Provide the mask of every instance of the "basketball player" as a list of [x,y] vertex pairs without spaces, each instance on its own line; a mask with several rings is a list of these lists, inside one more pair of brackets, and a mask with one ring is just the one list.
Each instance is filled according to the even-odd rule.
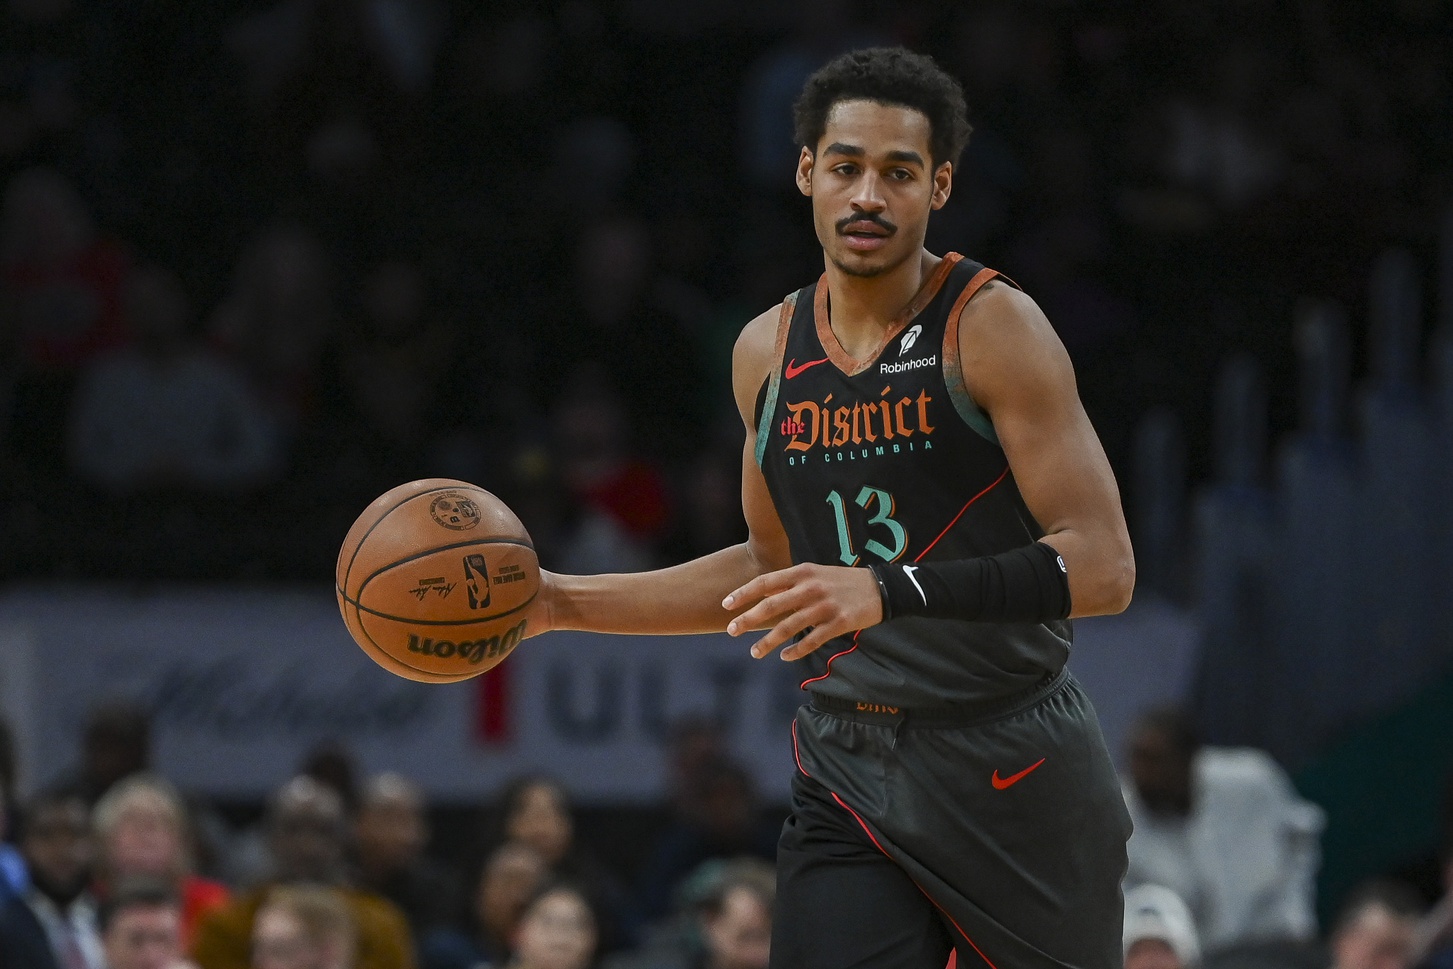
[[825,275],[745,326],[734,351],[734,390],[746,428],[742,491],[750,535],[745,543],[672,568],[641,574],[580,577],[546,574],[530,627],[640,634],[767,630],[751,651],[802,663],[808,700],[792,725],[796,754],[792,811],[781,838],[771,960],[778,969],[941,969],[953,948],[960,967],[1118,967],[1128,819],[1092,707],[1067,670],[1071,617],[1120,612],[1129,602],[1135,570],[1115,480],[1079,399],[1067,354],[1035,302],[1000,275],[956,254],[936,256],[922,248],[930,213],[945,204],[969,129],[960,87],[930,60],[898,48],[844,54],[811,76],[797,104],[798,186],[810,199]]

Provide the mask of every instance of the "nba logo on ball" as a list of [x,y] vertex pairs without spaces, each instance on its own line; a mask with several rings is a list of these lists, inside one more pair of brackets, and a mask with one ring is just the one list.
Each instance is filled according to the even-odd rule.
[[464,557],[463,561],[469,605],[472,610],[486,608],[490,602],[489,580],[486,562],[482,554],[472,554]]
[[[355,522],[344,541],[337,564],[336,587],[339,608],[353,638],[369,657],[391,673],[423,682],[451,682],[480,674],[503,660],[526,635],[527,612],[538,591],[540,576],[537,558],[527,530],[510,509],[489,492],[464,482],[446,479],[427,479],[398,486],[374,501]],[[462,572],[465,595],[454,594]]]

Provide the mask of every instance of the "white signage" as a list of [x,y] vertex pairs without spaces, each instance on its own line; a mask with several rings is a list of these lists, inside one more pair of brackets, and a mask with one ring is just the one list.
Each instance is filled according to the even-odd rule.
[[[392,769],[413,777],[436,799],[482,800],[519,772],[542,771],[559,777],[582,802],[649,802],[663,794],[665,739],[673,722],[684,715],[711,715],[724,725],[732,753],[753,773],[765,800],[786,802],[794,763],[789,739],[792,714],[802,702],[803,665],[749,657],[750,636],[631,637],[559,632],[525,641],[495,672],[457,684],[418,684],[379,669],[351,640],[329,594],[180,590],[142,596],[104,588],[12,592],[0,598],[0,711],[17,726],[25,788],[32,789],[75,767],[87,711],[110,698],[133,700],[154,711],[155,766],[186,789],[217,797],[260,798],[289,776],[309,749],[324,739],[344,742],[367,772]],[[1113,752],[1118,755],[1126,723],[1143,705],[1181,698],[1194,665],[1196,627],[1178,610],[1149,602],[1125,616],[1077,622],[1074,667],[1094,699]]]

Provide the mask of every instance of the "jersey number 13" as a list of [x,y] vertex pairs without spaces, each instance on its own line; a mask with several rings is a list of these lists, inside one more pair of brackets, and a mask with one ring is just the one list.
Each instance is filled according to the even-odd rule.
[[[855,504],[866,511],[873,505],[874,511],[868,521],[869,526],[879,525],[885,526],[891,539],[891,545],[886,545],[874,538],[868,538],[863,545],[863,550],[889,562],[896,560],[907,549],[908,537],[906,528],[892,517],[894,509],[894,499],[890,493],[870,486],[863,486],[856,497]],[[838,491],[834,490],[828,493],[827,502],[834,512],[841,561],[848,566],[855,566],[861,557],[854,552],[847,519],[846,501]]]

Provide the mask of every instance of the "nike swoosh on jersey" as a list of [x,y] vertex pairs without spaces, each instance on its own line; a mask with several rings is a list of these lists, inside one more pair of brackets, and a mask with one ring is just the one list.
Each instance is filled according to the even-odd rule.
[[796,365],[794,358],[788,362],[784,372],[786,379],[792,379],[808,369],[819,364],[826,363],[831,358],[824,358],[805,362],[801,365]]
[[1021,771],[1006,778],[1001,778],[996,768],[991,778],[991,785],[998,790],[1004,790],[1014,785],[1045,762],[1045,757]]

